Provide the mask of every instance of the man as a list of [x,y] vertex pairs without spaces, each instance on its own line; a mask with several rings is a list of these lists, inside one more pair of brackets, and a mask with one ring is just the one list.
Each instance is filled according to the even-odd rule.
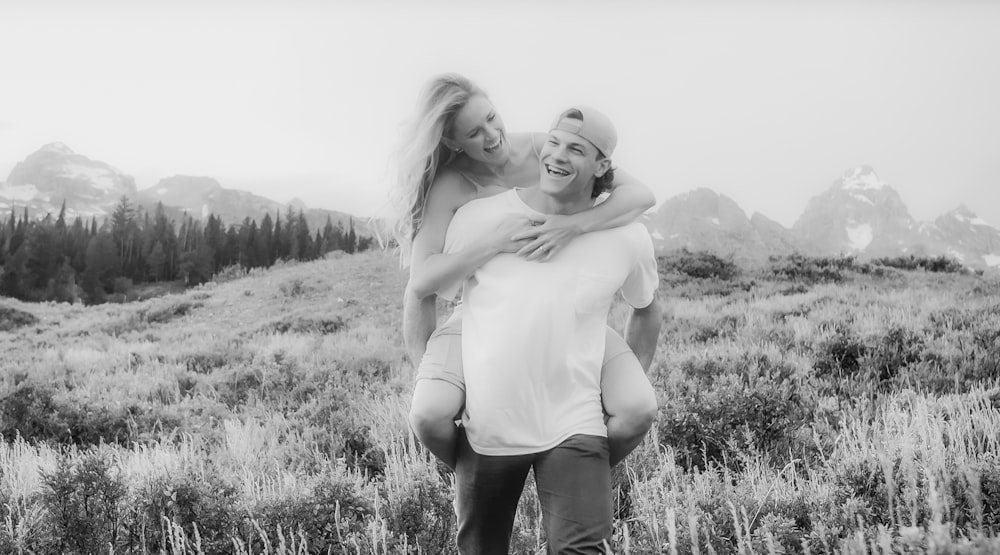
[[[528,471],[534,469],[550,553],[602,553],[612,530],[612,516],[609,453],[601,400],[601,372],[608,312],[618,291],[633,308],[628,331],[631,346],[650,351],[636,354],[648,360],[654,350],[660,323],[660,310],[654,295],[659,280],[651,241],[643,225],[636,223],[618,228],[581,235],[546,262],[529,261],[514,254],[500,254],[481,266],[464,284],[463,363],[467,390],[456,476],[459,551],[464,554],[507,554],[514,516]],[[493,229],[512,214],[530,217],[542,214],[572,214],[588,208],[612,179],[611,156],[618,138],[609,118],[589,107],[576,107],[559,115],[539,156],[541,179],[537,187],[521,188],[467,203],[456,212],[447,233],[445,252],[453,252]]]

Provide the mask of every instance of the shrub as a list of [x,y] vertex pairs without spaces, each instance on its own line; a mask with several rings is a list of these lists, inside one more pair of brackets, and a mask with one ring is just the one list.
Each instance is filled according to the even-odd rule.
[[229,369],[215,384],[215,389],[218,394],[218,400],[231,409],[244,404],[253,396],[260,396],[262,392],[263,376],[260,371],[250,367],[241,365]]
[[380,476],[385,472],[386,458],[385,451],[377,445],[371,436],[370,428],[366,425],[358,428],[345,432],[344,455],[348,466],[364,473],[369,476],[376,477]]
[[[352,542],[360,539],[364,536],[368,522],[375,512],[372,501],[356,489],[353,480],[340,472],[329,470],[319,477],[310,494],[299,497],[268,499],[257,503],[250,512],[250,517],[257,521],[261,528],[269,533],[278,529],[296,532],[301,530],[315,551],[325,553],[327,547],[340,546],[333,553],[347,553]],[[259,539],[250,542],[250,547],[261,548]]]
[[197,526],[203,550],[205,554],[228,553],[232,550],[231,537],[237,533],[239,526],[246,514],[235,486],[225,479],[214,466],[209,466],[200,472],[193,469],[185,469],[176,474],[156,477],[137,488],[127,528],[131,545],[141,548],[140,552],[165,553],[169,551],[167,533],[161,519],[165,518],[183,530],[188,537],[194,537],[194,527]]
[[323,334],[323,335],[336,333],[346,326],[344,319],[338,315],[331,318],[307,318],[299,317],[283,319],[272,323],[265,327],[262,331],[266,332],[285,333],[289,332],[302,334],[315,333]]
[[311,290],[305,285],[303,279],[299,278],[293,278],[283,282],[278,286],[284,296],[296,298],[304,295]]
[[223,268],[214,274],[211,281],[218,283],[224,283],[247,277],[250,273],[250,268],[245,267],[240,264],[232,264]]
[[183,356],[183,362],[187,371],[199,374],[207,374],[225,366],[230,362],[226,353],[215,351],[201,351],[189,353]]
[[28,441],[62,437],[65,426],[56,420],[58,410],[56,404],[53,400],[53,393],[49,388],[38,386],[27,382],[20,385],[16,389],[0,399],[0,435],[7,437],[14,437],[19,434]]
[[405,483],[396,485],[396,489],[391,499],[387,500],[387,518],[390,531],[406,539],[408,544],[419,548],[419,552],[428,553],[447,553],[455,551],[455,522],[453,502],[453,491],[436,475],[411,475]]
[[841,282],[844,278],[844,272],[850,270],[857,270],[854,257],[847,256],[835,257],[808,257],[799,253],[795,253],[790,255],[769,257],[768,273],[775,278],[802,281],[808,283],[831,282]]
[[151,324],[158,323],[167,323],[179,317],[187,315],[193,310],[202,306],[201,302],[195,302],[181,301],[154,308],[151,308],[145,312],[144,317],[145,321]]
[[860,340],[841,328],[831,337],[822,341],[818,345],[814,346],[815,368],[819,376],[834,376],[838,378],[850,378],[859,372],[862,358],[867,354],[867,348]]
[[120,295],[126,295],[131,291],[133,287],[133,283],[131,279],[124,277],[116,277],[113,282],[113,293]]
[[687,378],[677,382],[673,391],[668,391],[669,402],[662,403],[658,419],[659,442],[674,448],[682,465],[688,468],[705,468],[708,463],[715,462],[739,468],[741,452],[752,451],[775,456],[775,462],[796,444],[796,432],[803,424],[807,412],[792,376],[792,368],[772,362],[764,355],[733,363],[733,369],[721,370],[726,364],[715,360],[687,361],[681,365]]
[[739,267],[730,259],[724,259],[706,251],[691,252],[686,249],[682,249],[668,255],[659,257],[658,262],[661,271],[675,271],[696,278],[716,278],[724,280],[730,280],[739,275]]
[[883,266],[908,270],[924,270],[930,272],[957,273],[965,273],[965,268],[961,263],[956,260],[943,255],[932,257],[918,257],[912,254],[908,256],[888,257],[873,259],[871,263]]
[[34,325],[38,323],[38,318],[30,313],[13,308],[0,306],[0,332],[9,332],[25,326]]
[[883,335],[875,338],[874,343],[869,349],[866,361],[873,378],[880,383],[893,379],[898,375],[901,369],[919,361],[924,344],[923,337],[908,329],[900,326],[893,326]]
[[89,554],[107,552],[109,546],[116,549],[124,539],[121,530],[123,515],[123,502],[127,490],[122,480],[101,451],[94,451],[84,454],[74,461],[68,457],[61,458],[55,470],[50,474],[43,473],[42,480],[44,485],[41,500],[47,510],[48,552]]
[[[871,459],[835,464],[830,471],[840,494],[845,500],[849,498],[858,500],[868,511],[868,519],[872,519],[876,523],[893,524],[889,508],[889,492],[886,486],[886,476],[878,461]],[[894,499],[899,499],[902,491],[898,488],[893,493]],[[894,475],[899,469],[899,461],[896,460]]]
[[60,399],[51,387],[37,384],[27,381],[18,386],[15,390],[0,400],[0,435],[11,438],[18,434],[28,441],[54,441],[59,443],[85,446],[98,445],[105,442],[126,445],[146,438],[155,432],[179,426],[179,418],[143,410],[138,405],[108,406],[82,404],[72,399]]

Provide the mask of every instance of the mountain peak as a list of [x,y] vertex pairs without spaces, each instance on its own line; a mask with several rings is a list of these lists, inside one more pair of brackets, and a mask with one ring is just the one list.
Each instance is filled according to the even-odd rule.
[[973,219],[977,217],[975,213],[964,204],[960,204],[955,208],[948,212],[946,215],[954,217],[958,219]]
[[17,164],[8,175],[4,189],[0,194],[0,204],[15,203],[22,204],[41,214],[48,212],[56,213],[65,205],[67,217],[89,217],[109,214],[120,196],[134,196],[136,191],[134,179],[104,162],[92,160],[71,150],[68,146],[60,142],[53,142],[45,145]]
[[65,155],[72,155],[76,153],[63,143],[59,142],[53,142],[45,145],[40,148],[38,152],[48,152],[56,154]]
[[863,165],[850,169],[843,174],[838,182],[839,188],[843,190],[858,190],[862,191],[869,190],[882,190],[887,185],[878,176],[872,167],[867,165]]
[[978,216],[970,209],[963,204],[948,212],[938,220],[939,222],[944,219],[949,219],[957,221],[969,226],[983,226],[992,228],[993,226]]

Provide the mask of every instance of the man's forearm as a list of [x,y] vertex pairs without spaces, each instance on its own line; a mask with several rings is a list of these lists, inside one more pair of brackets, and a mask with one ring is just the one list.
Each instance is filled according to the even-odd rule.
[[430,295],[420,298],[407,287],[404,293],[403,318],[403,337],[407,353],[415,367],[419,365],[424,353],[428,339],[436,327],[436,295]]
[[662,308],[655,298],[649,306],[639,309],[633,309],[631,316],[626,325],[625,340],[638,359],[644,371],[648,371],[655,353],[662,322]]

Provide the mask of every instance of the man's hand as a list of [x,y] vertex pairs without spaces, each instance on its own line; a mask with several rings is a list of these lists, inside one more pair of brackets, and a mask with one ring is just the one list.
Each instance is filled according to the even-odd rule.
[[534,221],[534,226],[529,228],[514,236],[515,240],[524,241],[523,246],[516,253],[521,256],[525,256],[528,260],[547,261],[556,253],[568,244],[572,240],[581,234],[583,230],[576,224],[574,219],[563,215],[545,215]]

